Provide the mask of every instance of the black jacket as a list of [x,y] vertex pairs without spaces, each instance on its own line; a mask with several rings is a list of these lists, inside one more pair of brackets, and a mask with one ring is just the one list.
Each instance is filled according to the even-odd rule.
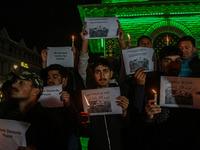
[[[200,110],[198,109],[182,108],[177,108],[161,107],[162,109],[161,113],[154,115],[154,117],[152,120],[146,119],[145,121],[146,125],[144,128],[144,142],[146,146],[145,148],[152,149],[159,149],[157,150],[164,149],[179,149],[184,148],[195,149],[199,149],[200,141],[200,122],[198,118],[200,117]],[[160,91],[160,76],[155,77],[155,78],[148,82],[147,89],[150,91],[154,88],[158,91]],[[147,92],[147,98],[148,100],[152,99],[153,93],[149,92],[149,95]],[[159,96],[158,99],[159,101]]]
[[60,109],[65,116],[66,116],[65,120],[68,120],[68,125],[67,123],[63,124],[62,120],[55,115],[55,114],[43,107],[38,103],[24,115],[20,113],[19,108],[18,110],[18,105],[12,102],[14,101],[10,100],[6,100],[0,107],[1,107],[0,118],[3,119],[8,119],[22,121],[27,122],[31,124],[26,133],[27,146],[28,145],[32,145],[38,149],[39,150],[45,150],[43,149],[53,150],[57,149],[62,150],[67,150],[68,148],[68,142],[67,142],[69,138],[73,133],[71,121],[72,120],[66,115],[70,113],[72,108],[67,108],[64,110]]
[[[138,91],[142,92],[142,96],[144,96],[143,90],[139,90],[135,85],[135,83],[132,79],[132,78],[121,84],[120,85],[121,96],[126,96],[129,100],[128,113],[126,117],[124,117],[121,115],[109,115],[91,116],[90,122],[90,126],[86,129],[89,134],[89,144],[88,146],[89,150],[109,150],[109,145],[111,149],[112,150],[121,150],[125,149],[130,148],[128,144],[129,142],[133,143],[134,142],[129,139],[131,137],[129,133],[132,127],[131,126],[131,119],[134,123],[135,122],[135,114],[139,113],[138,108],[136,108],[136,106],[141,107],[139,106],[143,104],[143,99],[140,105],[140,101],[136,101],[135,96],[136,95],[134,94],[139,95]],[[109,87],[113,87],[118,86],[114,84],[110,84]]]

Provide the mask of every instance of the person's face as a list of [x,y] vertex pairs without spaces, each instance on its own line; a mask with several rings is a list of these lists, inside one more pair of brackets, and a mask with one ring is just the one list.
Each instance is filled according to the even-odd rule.
[[143,47],[152,48],[152,46],[150,40],[146,38],[142,38],[139,42],[138,46],[139,44],[139,47]]
[[32,82],[31,81],[18,79],[15,83],[12,84],[11,97],[11,98],[16,99],[27,99],[33,95],[35,95],[34,92],[37,91],[36,88],[35,89],[32,85]]
[[193,55],[196,49],[196,47],[193,47],[192,43],[190,42],[192,41],[181,41],[179,44],[179,49],[183,52],[182,57],[182,59],[187,60],[193,57]]
[[179,55],[176,55],[172,56],[166,56],[160,63],[160,68],[164,70],[164,75],[169,76],[178,76],[179,73],[181,69],[181,59]]
[[47,81],[47,85],[49,86],[58,85],[62,84],[64,88],[67,84],[67,78],[62,78],[62,77],[59,72],[58,70],[50,70],[49,72],[48,70]]
[[111,70],[106,66],[101,65],[97,66],[94,70],[94,72],[93,75],[94,73],[94,78],[99,88],[105,87],[109,87],[109,81],[112,77],[113,75],[113,71],[109,71]]

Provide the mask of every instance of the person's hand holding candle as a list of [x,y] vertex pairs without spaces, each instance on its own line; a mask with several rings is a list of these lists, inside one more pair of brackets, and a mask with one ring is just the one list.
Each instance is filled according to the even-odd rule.
[[160,105],[157,105],[157,92],[155,90],[151,90],[154,92],[154,99],[153,100],[149,100],[145,107],[146,114],[148,119],[153,119],[154,115],[160,113],[161,111]]

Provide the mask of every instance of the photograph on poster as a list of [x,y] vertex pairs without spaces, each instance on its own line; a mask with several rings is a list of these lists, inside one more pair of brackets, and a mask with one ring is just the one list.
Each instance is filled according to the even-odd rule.
[[127,75],[134,74],[139,68],[143,67],[144,71],[145,72],[149,72],[154,71],[154,61],[153,56],[154,58],[154,52],[153,48],[139,47],[135,47],[137,48],[133,48],[127,49],[122,51],[124,63],[126,74]]
[[131,60],[129,61],[130,71],[131,73],[136,71],[137,69],[142,67],[147,70],[149,70],[149,60],[143,57],[139,57],[133,60]]
[[86,90],[82,90],[82,97],[84,109],[85,112],[89,112],[91,116],[92,115],[99,115],[116,114],[122,114],[122,108],[117,105],[116,101],[118,101],[116,98],[120,95],[120,91],[119,87],[111,87],[109,88],[94,89]]
[[174,107],[194,108],[200,109],[200,103],[199,98],[200,100],[200,94],[198,94],[200,91],[200,78],[196,78],[184,77],[161,76],[160,91],[160,104],[161,106]]
[[98,17],[94,18],[85,18],[86,25],[85,28],[88,33],[85,37],[87,39],[94,39],[111,38],[117,38],[118,24],[117,22],[118,18],[116,17]]
[[108,28],[102,26],[98,26],[94,28],[91,28],[89,29],[89,33],[91,38],[94,37],[107,37],[109,30]]
[[165,99],[165,104],[171,104],[186,105],[193,105],[193,95],[190,93],[191,92],[183,89],[171,89],[169,86],[167,89],[166,87],[165,94],[166,92]]

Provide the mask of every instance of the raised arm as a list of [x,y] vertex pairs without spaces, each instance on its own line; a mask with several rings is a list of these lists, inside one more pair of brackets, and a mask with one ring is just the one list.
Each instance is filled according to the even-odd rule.
[[42,69],[45,69],[47,66],[47,53],[48,49],[44,49],[41,51],[42,63]]
[[89,55],[88,54],[88,48],[89,40],[87,39],[85,39],[85,35],[86,35],[89,33],[85,30],[86,22],[82,28],[82,32],[80,34],[82,41],[82,46],[79,58],[78,71],[83,80],[85,87],[86,85],[86,72],[88,64]]
[[121,50],[125,49],[126,47],[126,43],[124,39],[124,31],[122,30],[120,22],[117,20],[118,24],[118,33],[117,31],[118,38],[117,39],[119,43]]

